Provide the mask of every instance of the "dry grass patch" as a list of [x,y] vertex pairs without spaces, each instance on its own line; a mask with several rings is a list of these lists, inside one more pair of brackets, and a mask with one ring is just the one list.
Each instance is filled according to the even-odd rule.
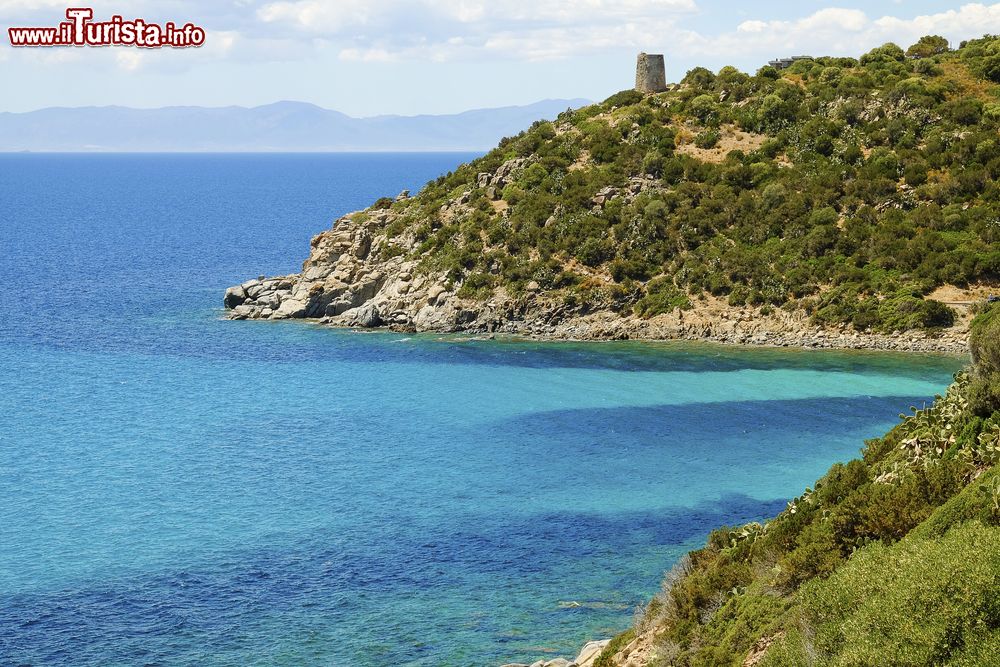
[[940,64],[947,78],[956,83],[957,87],[955,94],[949,96],[950,100],[967,97],[975,97],[985,102],[991,102],[996,100],[997,86],[988,81],[981,78],[972,73],[965,64],[952,60]]
[[738,150],[748,153],[758,149],[768,140],[765,135],[751,133],[743,131],[732,125],[727,125],[720,128],[720,137],[716,146],[706,149],[697,147],[693,142],[689,132],[678,132],[678,141],[677,152],[688,155],[705,162],[721,164],[732,150]]

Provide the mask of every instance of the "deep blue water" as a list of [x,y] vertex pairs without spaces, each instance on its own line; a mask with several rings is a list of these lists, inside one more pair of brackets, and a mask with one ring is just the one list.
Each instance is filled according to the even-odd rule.
[[905,410],[940,393],[962,361],[944,357],[742,349],[690,344],[552,344],[336,331],[301,323],[230,322],[219,319],[222,290],[249,277],[294,271],[307,253],[309,238],[342,214],[405,188],[413,190],[469,155],[400,155],[80,156],[0,155],[0,643],[0,665],[483,665],[574,652],[584,641],[622,630],[680,553],[700,545],[711,528],[771,516],[836,461],[854,457],[865,438],[880,434]]

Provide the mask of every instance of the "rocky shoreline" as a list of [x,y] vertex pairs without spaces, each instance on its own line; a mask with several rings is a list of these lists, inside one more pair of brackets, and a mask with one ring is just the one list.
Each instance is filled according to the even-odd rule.
[[591,641],[584,645],[574,660],[570,660],[563,658],[557,658],[549,660],[538,660],[530,664],[524,663],[506,663],[501,667],[593,667],[594,663],[611,640],[607,640]]
[[[647,319],[604,311],[581,316],[562,314],[533,297],[503,302],[493,299],[483,303],[459,300],[438,284],[431,285],[402,271],[387,291],[384,278],[353,285],[340,284],[329,292],[317,287],[317,272],[270,278],[259,278],[228,289],[225,296],[226,318],[269,320],[299,319],[333,327],[379,329],[410,333],[461,333],[473,335],[502,335],[552,341],[609,341],[638,340],[655,342],[683,340],[747,346],[966,354],[968,347],[967,316],[953,328],[931,334],[921,331],[895,332],[891,334],[825,329],[809,326],[804,315],[784,313],[764,317],[751,309],[720,306],[719,302],[698,305],[694,311],[677,311]],[[418,305],[386,304],[386,291],[398,298],[402,295],[413,296]],[[344,302],[323,303],[331,292],[345,297]],[[414,283],[405,290],[397,283]]]
[[664,316],[647,320],[630,317],[623,318],[612,313],[601,313],[591,317],[577,318],[553,324],[537,323],[515,328],[511,331],[467,331],[467,333],[506,333],[538,340],[561,341],[597,341],[638,340],[652,342],[678,341],[708,342],[732,345],[792,348],[890,351],[957,354],[967,354],[967,331],[949,330],[932,337],[922,332],[903,332],[888,334],[863,333],[812,328],[768,328],[767,323],[748,319],[741,322],[722,319],[687,324],[673,316]]
[[[757,347],[938,353],[964,356],[968,349],[967,332],[948,330],[936,336],[929,336],[921,332],[882,334],[836,331],[817,328],[777,331],[760,327],[744,328],[706,325],[684,327],[657,320],[643,321],[630,318],[617,318],[609,312],[590,318],[582,318],[553,324],[542,322],[513,322],[496,327],[481,327],[475,326],[433,329],[420,329],[405,325],[365,323],[375,310],[359,313],[358,321],[347,323],[331,318],[297,318],[307,322],[334,327],[414,333],[464,334],[489,337],[506,336],[542,341],[587,342],[632,340],[650,342],[686,341]],[[255,317],[229,312],[227,319],[291,319],[279,317]]]

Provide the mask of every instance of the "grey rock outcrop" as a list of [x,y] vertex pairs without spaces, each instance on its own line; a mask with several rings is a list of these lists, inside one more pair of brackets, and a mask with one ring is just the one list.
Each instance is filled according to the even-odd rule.
[[[310,318],[334,325],[370,328],[382,326],[415,331],[495,331],[506,326],[510,332],[517,330],[518,308],[516,300],[502,297],[485,303],[458,298],[455,288],[443,272],[420,270],[420,259],[413,256],[419,244],[409,231],[394,236],[387,228],[402,215],[398,209],[389,208],[352,213],[339,219],[332,228],[313,237],[309,257],[298,274],[251,280],[225,290],[224,305],[229,319],[281,319]],[[514,158],[502,164],[494,172],[479,174],[479,182],[496,196],[530,164],[531,158]],[[468,207],[468,192],[444,204],[441,217],[462,215]]]
[[[331,230],[321,233],[312,240],[311,252],[300,274],[252,280],[227,290],[223,301],[230,319],[272,319],[311,318],[345,326],[376,327],[385,324],[425,329],[451,330],[463,308],[453,298],[440,275],[414,274],[416,261],[406,259],[401,255],[386,257],[381,253],[373,254],[373,244],[387,244],[385,224],[393,215],[388,211],[376,211],[371,213],[345,216]],[[401,250],[408,251],[411,247],[404,238]]]
[[489,198],[495,200],[500,198],[503,188],[517,178],[523,170],[535,160],[532,156],[514,158],[505,162],[493,173],[485,172],[477,174],[477,187],[484,189]]

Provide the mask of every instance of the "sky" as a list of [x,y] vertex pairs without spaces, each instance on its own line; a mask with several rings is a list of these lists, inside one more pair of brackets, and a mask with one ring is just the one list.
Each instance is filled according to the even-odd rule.
[[1000,31],[1000,4],[895,0],[840,1],[698,0],[205,0],[74,1],[70,6],[93,6],[96,21],[116,15],[156,22],[195,23],[208,32],[204,47],[187,49],[141,49],[133,47],[11,48],[6,28],[55,25],[65,18],[66,0],[0,0],[0,111],[18,112],[53,106],[121,105],[144,108],[176,105],[253,106],[283,100],[305,101],[352,115],[450,113],[471,109],[530,103],[545,98],[588,98],[597,101],[634,84],[635,55],[640,51],[665,54],[668,81],[679,81],[687,70],[700,65],[715,70],[729,64],[751,73],[774,57],[803,54],[856,56],[889,40],[906,47],[923,34],[941,34],[954,42]]

